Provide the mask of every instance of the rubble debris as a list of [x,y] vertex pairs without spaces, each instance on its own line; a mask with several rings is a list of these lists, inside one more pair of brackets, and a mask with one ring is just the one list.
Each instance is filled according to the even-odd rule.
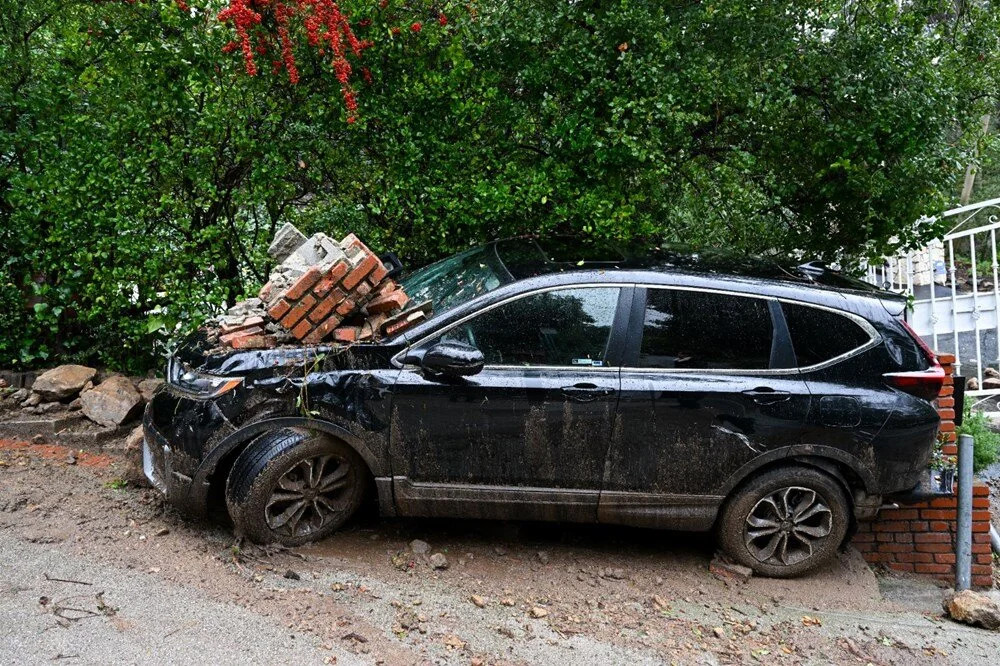
[[48,401],[58,401],[73,397],[81,391],[87,383],[95,379],[98,370],[86,366],[69,364],[71,365],[62,365],[45,372],[36,379],[32,385],[32,391]]
[[221,346],[233,349],[264,349],[287,343],[316,344],[325,340],[350,343],[394,335],[430,315],[430,303],[411,304],[409,297],[390,276],[391,269],[353,233],[338,242],[321,232],[307,238],[291,224],[286,224],[277,233],[268,251],[278,263],[257,298],[246,299],[231,308],[218,321],[217,340]]
[[449,565],[448,561],[445,555],[441,553],[435,553],[430,556],[429,561],[430,566],[434,569],[447,569]]
[[745,583],[749,581],[753,573],[752,569],[729,561],[728,559],[721,555],[717,554],[715,558],[710,562],[709,570],[715,577],[722,579],[733,579]]
[[959,622],[992,630],[1000,630],[1000,605],[986,595],[967,590],[956,593],[950,593],[943,599],[943,607],[946,613],[953,619]]
[[151,401],[155,392],[164,382],[164,380],[157,378],[149,378],[139,381],[136,387],[142,397],[143,401],[147,403]]
[[142,396],[127,377],[120,375],[115,375],[106,379],[97,386],[81,395],[81,407],[84,415],[91,420],[106,427],[113,427],[122,424],[135,416],[142,405]]
[[410,542],[409,546],[411,551],[415,554],[420,555],[426,555],[430,550],[430,545],[425,541],[419,539],[415,539]]

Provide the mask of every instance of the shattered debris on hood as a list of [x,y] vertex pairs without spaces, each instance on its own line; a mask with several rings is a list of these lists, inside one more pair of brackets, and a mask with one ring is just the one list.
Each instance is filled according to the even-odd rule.
[[394,335],[424,319],[430,314],[430,302],[414,304],[397,282],[390,277],[393,267],[386,264],[352,233],[339,243],[321,232],[307,239],[294,225],[286,223],[277,233],[267,252],[278,262],[258,296],[238,303],[216,322],[218,328],[210,334],[217,346],[234,349],[257,349],[272,348],[282,344],[316,344],[329,340],[341,343],[372,340]]

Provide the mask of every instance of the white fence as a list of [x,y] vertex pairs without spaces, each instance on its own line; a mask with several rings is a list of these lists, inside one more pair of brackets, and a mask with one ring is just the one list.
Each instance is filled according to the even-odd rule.
[[984,387],[984,370],[1000,365],[1000,280],[998,263],[997,232],[1000,227],[1000,198],[945,211],[939,218],[953,219],[955,223],[947,234],[920,250],[887,259],[881,266],[868,266],[866,279],[871,283],[904,293],[912,298],[908,322],[935,351],[955,353],[956,373],[976,378],[979,389],[967,391],[972,394],[1000,393],[1000,380],[994,386]]

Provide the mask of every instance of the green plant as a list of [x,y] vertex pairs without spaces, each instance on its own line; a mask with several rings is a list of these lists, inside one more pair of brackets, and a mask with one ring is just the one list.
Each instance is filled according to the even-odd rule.
[[112,480],[105,483],[104,486],[105,488],[113,490],[123,490],[128,486],[128,482],[124,479],[120,478],[116,478]]
[[1000,433],[994,431],[990,428],[991,422],[982,411],[974,410],[967,403],[962,424],[957,430],[958,434],[968,434],[974,438],[974,471],[979,471],[996,462],[1000,453]]
[[943,447],[945,443],[942,433],[939,433],[932,456],[930,467],[935,470],[955,470],[957,467],[957,457],[953,455],[945,455],[943,451]]

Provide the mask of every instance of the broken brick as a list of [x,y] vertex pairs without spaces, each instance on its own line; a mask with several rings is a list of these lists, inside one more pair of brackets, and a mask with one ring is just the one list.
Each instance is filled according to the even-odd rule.
[[277,346],[277,339],[272,335],[257,333],[239,336],[229,341],[228,345],[235,349],[269,349]]
[[340,342],[354,342],[359,336],[360,331],[359,327],[353,326],[341,326],[334,330],[334,339]]
[[300,340],[304,338],[312,331],[314,324],[307,318],[303,318],[296,326],[291,329],[291,333],[296,339]]
[[[331,296],[320,301],[308,315],[308,319],[315,324],[321,323],[334,309],[339,304],[340,300]],[[338,324],[340,320],[340,316],[336,316]]]
[[349,291],[354,289],[379,263],[378,257],[372,255],[367,255],[342,281],[343,288]]
[[349,315],[353,312],[356,307],[356,304],[353,299],[347,298],[340,303],[337,308],[337,313],[345,317]]
[[409,297],[401,290],[396,290],[385,295],[379,296],[367,304],[366,308],[369,314],[376,314],[389,312],[395,309],[402,309],[409,301]]
[[316,284],[313,288],[313,292],[318,296],[323,297],[335,286],[339,283],[342,278],[347,274],[350,269],[350,265],[345,261],[340,261],[330,268],[327,272]]
[[291,309],[291,305],[288,301],[281,299],[268,309],[268,315],[275,320],[279,320]]
[[266,321],[261,316],[255,316],[246,319],[240,323],[234,324],[229,324],[223,323],[220,329],[221,333],[224,335],[249,329],[262,328]]
[[322,273],[319,268],[312,266],[295,283],[295,284],[286,291],[284,298],[290,300],[298,300],[315,284],[321,279]]
[[278,322],[287,329],[294,327],[300,319],[305,316],[308,311],[315,305],[316,300],[311,294],[306,294],[299,302],[295,304],[287,314]]

